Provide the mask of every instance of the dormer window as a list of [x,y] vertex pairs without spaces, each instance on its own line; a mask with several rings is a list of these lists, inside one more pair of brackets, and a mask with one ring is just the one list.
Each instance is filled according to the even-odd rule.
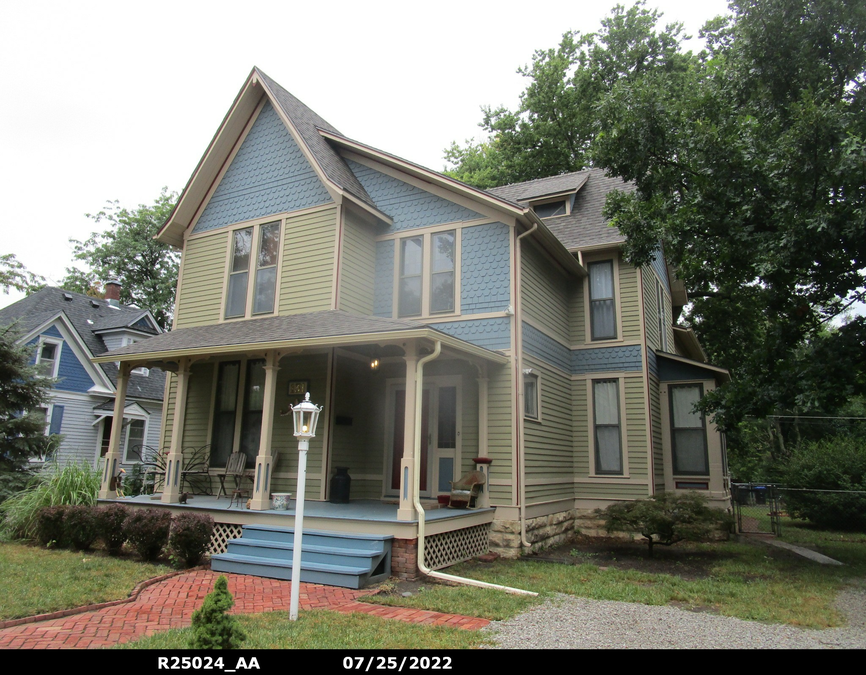
[[533,205],[533,209],[540,218],[546,218],[558,216],[567,215],[568,211],[567,204],[567,200],[563,199],[555,201]]
[[[274,312],[280,237],[280,222],[273,222],[233,231],[232,240],[232,252],[230,260],[228,286],[226,295],[225,318],[238,318],[250,315],[269,314]],[[250,284],[250,272],[254,272],[253,283]]]

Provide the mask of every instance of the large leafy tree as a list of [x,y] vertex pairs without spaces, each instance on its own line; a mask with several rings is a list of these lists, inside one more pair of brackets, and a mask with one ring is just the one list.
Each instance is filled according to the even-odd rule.
[[590,151],[595,132],[596,108],[614,86],[628,85],[655,71],[680,73],[689,69],[694,57],[681,51],[682,27],[679,23],[659,27],[660,13],[645,8],[641,1],[628,9],[618,6],[604,19],[598,32],[584,35],[575,31],[565,33],[557,49],[536,50],[530,66],[517,69],[529,82],[516,109],[484,107],[481,125],[488,137],[480,142],[469,140],[463,147],[454,142],[444,153],[450,166],[449,175],[481,188],[528,180],[583,169],[590,164]]
[[20,262],[15,255],[10,253],[0,255],[0,287],[6,295],[12,289],[29,294],[38,290],[45,285],[45,279],[38,275],[32,273],[27,270],[23,263]]
[[168,330],[172,319],[180,256],[177,251],[153,238],[170,214],[177,199],[177,194],[164,188],[152,205],[142,204],[132,210],[120,207],[118,202],[110,202],[106,208],[95,214],[86,214],[96,223],[107,223],[108,228],[94,233],[85,241],[70,240],[74,247],[74,258],[86,265],[84,270],[75,267],[67,268],[67,274],[61,284],[66,289],[88,294],[99,293],[104,282],[114,278],[121,282],[121,302],[150,310],[161,327]]

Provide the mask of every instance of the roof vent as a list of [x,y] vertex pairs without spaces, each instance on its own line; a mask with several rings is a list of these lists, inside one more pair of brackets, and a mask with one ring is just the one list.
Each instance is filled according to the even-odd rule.
[[90,303],[93,308],[99,308],[100,305],[99,304],[96,300],[91,300]]
[[71,301],[73,300],[73,296],[69,293],[64,292],[63,295],[65,301]]

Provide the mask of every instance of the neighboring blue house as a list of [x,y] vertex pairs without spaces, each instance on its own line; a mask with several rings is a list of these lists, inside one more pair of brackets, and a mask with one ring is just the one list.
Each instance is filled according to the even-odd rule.
[[[63,439],[55,456],[60,463],[84,462],[95,467],[106,453],[114,414],[113,409],[118,368],[114,363],[92,364],[91,358],[106,352],[162,333],[150,311],[122,305],[115,299],[97,299],[56,288],[48,287],[0,310],[0,326],[15,324],[20,334],[19,341],[34,346],[33,361],[45,376],[58,378],[46,410],[47,433],[61,434]],[[143,444],[155,446],[159,443],[165,375],[160,369],[141,369],[134,370],[128,386],[121,444],[124,464],[135,461],[134,447]],[[120,293],[117,284],[109,283],[107,294],[116,296]]]

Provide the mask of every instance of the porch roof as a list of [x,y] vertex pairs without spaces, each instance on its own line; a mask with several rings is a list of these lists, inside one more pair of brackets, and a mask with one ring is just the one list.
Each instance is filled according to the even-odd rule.
[[234,321],[217,324],[178,329],[99,355],[93,362],[141,362],[174,360],[181,357],[235,353],[256,350],[343,346],[373,343],[398,339],[423,338],[441,341],[443,346],[498,363],[506,363],[509,359],[502,354],[464,341],[439,331],[432,325],[406,320],[354,315],[341,310],[329,310],[317,312]]

